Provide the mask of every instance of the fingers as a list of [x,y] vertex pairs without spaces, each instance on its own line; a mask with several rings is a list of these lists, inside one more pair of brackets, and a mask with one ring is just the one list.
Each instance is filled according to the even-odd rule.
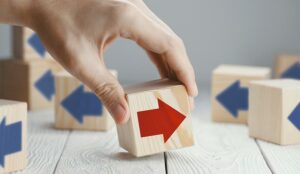
[[[163,59],[159,61],[154,61],[154,62],[160,71],[160,74],[163,75],[167,72],[169,77],[181,81],[185,85],[190,96],[197,96],[198,92],[197,85],[195,80],[195,76],[193,68],[186,53],[184,45],[180,38],[173,33],[169,31],[166,27],[163,27],[149,17],[138,10],[136,10],[133,8],[128,20],[132,22],[124,23],[122,27],[121,36],[135,41],[148,52],[152,52],[158,55],[158,59]],[[165,65],[159,65],[161,64],[155,62],[161,62]]]
[[117,80],[109,71],[105,70],[101,75],[94,79],[92,86],[94,86],[93,90],[95,91],[96,95],[100,97],[101,100],[104,104],[113,117],[115,121],[117,124],[121,124],[127,122],[129,118],[129,111],[125,97],[125,94],[123,89]]

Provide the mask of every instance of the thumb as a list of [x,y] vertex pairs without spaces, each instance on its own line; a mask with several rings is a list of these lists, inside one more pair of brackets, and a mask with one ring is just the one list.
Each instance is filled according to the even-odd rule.
[[98,97],[99,97],[110,113],[114,119],[117,124],[122,124],[128,121],[129,117],[129,111],[126,99],[125,98],[125,94],[123,89],[119,83],[117,79],[110,71],[106,70],[105,71],[105,72],[101,74],[101,78],[97,78],[100,80],[94,82],[96,83],[92,86],[95,86],[94,91]]

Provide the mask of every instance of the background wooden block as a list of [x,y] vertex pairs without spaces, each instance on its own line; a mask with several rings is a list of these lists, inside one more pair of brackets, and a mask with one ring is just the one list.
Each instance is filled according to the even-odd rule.
[[[55,75],[56,91],[57,91],[55,99],[55,128],[68,129],[95,130],[108,130],[114,126],[114,121],[108,111],[93,92],[85,86],[77,79],[66,72],[62,72]],[[117,76],[116,71],[110,71],[116,76]]]
[[121,125],[117,125],[118,136],[120,145],[130,153],[136,156],[143,156],[161,152],[173,149],[191,146],[194,144],[194,139],[192,129],[188,97],[185,87],[177,82],[164,79],[133,86],[126,89],[127,99],[131,115],[129,121],[125,124]]
[[62,67],[52,60],[34,60],[26,62],[24,61],[13,59],[1,61],[2,66],[1,73],[2,71],[0,86],[2,86],[2,94],[1,98],[22,101],[27,102],[30,110],[50,108],[54,106],[54,100],[53,98],[55,94],[54,82],[54,78],[53,73],[60,71]]
[[41,41],[34,31],[28,28],[14,26],[12,32],[12,36],[13,40],[12,44],[13,52],[13,58],[16,58],[24,60],[33,60],[40,59],[38,60],[50,59],[51,57],[43,45]]
[[277,78],[287,78],[300,79],[300,55],[281,55],[276,58],[275,76]]
[[212,86],[212,99],[211,97],[212,105],[212,120],[215,121],[220,122],[243,123],[247,123],[248,105],[248,88],[251,80],[255,80],[266,79],[270,78],[271,73],[269,68],[259,67],[242,66],[228,65],[221,65],[215,69],[213,73]]
[[274,80],[256,81],[251,83],[250,88],[250,98],[249,119],[248,121],[250,136],[282,145],[300,143],[300,81],[287,79],[281,79],[279,80]]
[[0,173],[6,173],[23,169],[26,167],[27,163],[27,107],[26,103],[12,101],[4,100],[0,100]]

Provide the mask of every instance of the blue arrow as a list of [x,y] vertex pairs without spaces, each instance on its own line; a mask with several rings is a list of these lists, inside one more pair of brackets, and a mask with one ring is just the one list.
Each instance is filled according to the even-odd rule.
[[55,85],[54,78],[53,74],[51,70],[49,70],[41,76],[35,83],[35,86],[42,95],[50,102],[55,93]]
[[5,156],[14,153],[21,151],[22,137],[22,123],[20,122],[14,123],[6,126],[6,118],[4,118],[1,123],[0,126],[0,164],[3,168],[5,163],[4,162]]
[[285,71],[282,73],[281,78],[287,78],[300,79],[300,62],[298,62],[296,63],[291,66]]
[[288,118],[293,125],[300,131],[300,102],[296,107],[291,113],[288,117]]
[[227,88],[223,91],[216,97],[219,102],[232,114],[232,116],[236,118],[238,115],[238,111],[241,110],[248,110],[248,88],[244,88],[240,87],[240,81],[238,80],[232,84]]
[[101,116],[103,110],[101,101],[98,98],[94,93],[90,92],[84,92],[84,87],[85,86],[81,85],[76,89],[60,103],[79,123],[83,123],[83,119],[84,115],[96,116]]
[[32,34],[28,40],[29,45],[43,58],[44,58],[46,54],[46,50],[37,34],[35,32],[33,35]]

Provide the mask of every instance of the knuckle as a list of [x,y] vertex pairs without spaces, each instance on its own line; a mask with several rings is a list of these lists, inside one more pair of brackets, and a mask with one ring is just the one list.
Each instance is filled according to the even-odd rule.
[[110,83],[104,82],[97,85],[94,90],[95,94],[100,97],[101,101],[108,107],[112,106],[115,103],[117,99],[117,95],[118,87],[115,83]]
[[121,1],[117,1],[113,6],[111,10],[112,14],[115,18],[119,18],[129,15],[127,14],[132,14],[134,12],[134,8],[130,3]]

